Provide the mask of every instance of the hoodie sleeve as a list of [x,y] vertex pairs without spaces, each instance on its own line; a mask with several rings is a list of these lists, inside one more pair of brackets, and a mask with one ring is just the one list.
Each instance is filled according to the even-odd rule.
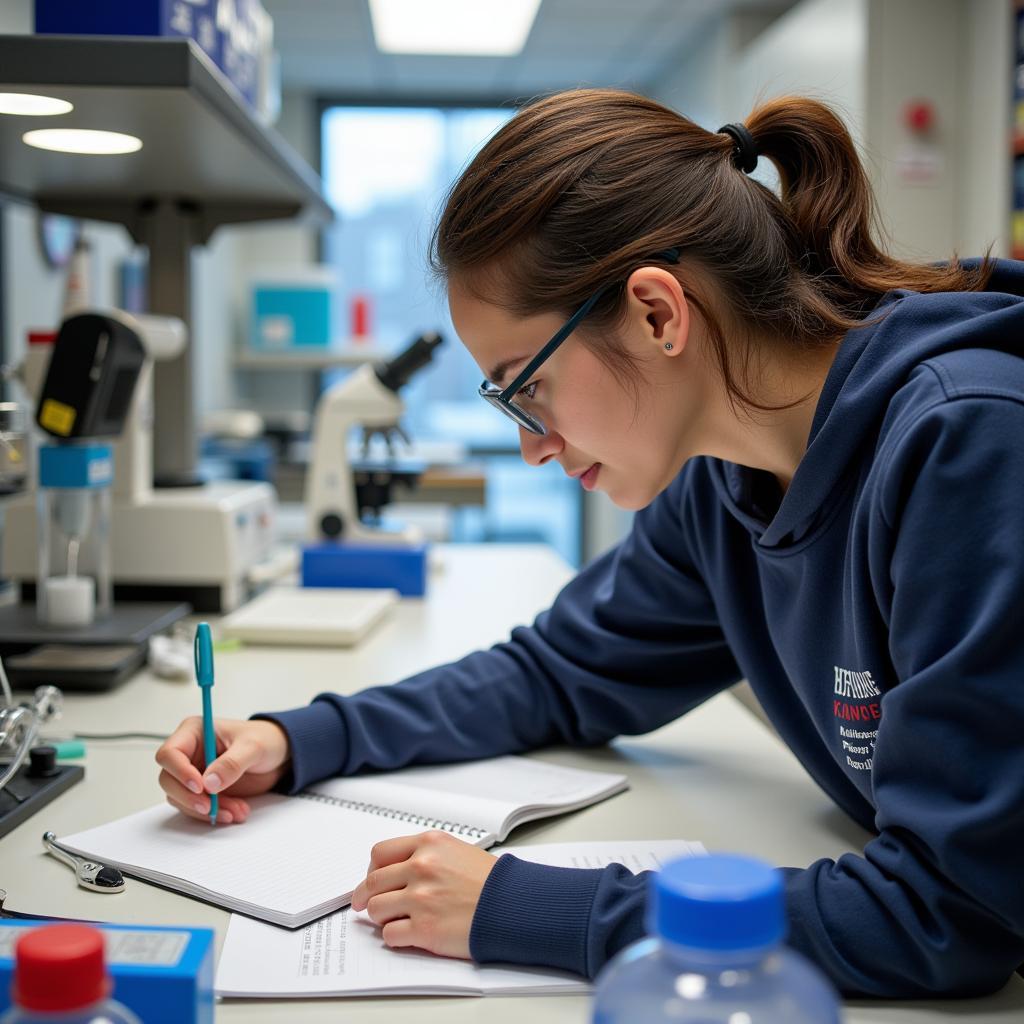
[[720,628],[712,600],[690,554],[687,531],[693,528],[684,511],[688,469],[636,519],[632,531],[621,545],[578,574],[531,627],[516,628],[507,642],[389,686],[371,688],[349,697],[322,693],[306,708],[261,716],[278,722],[289,735],[293,753],[292,792],[332,774],[349,774],[365,769],[394,769],[408,764],[459,761],[533,749],[556,743],[594,746],[621,734],[645,734],[688,711],[741,677]]
[[898,683],[883,696],[872,770],[878,835],[862,852],[787,872],[790,943],[824,967],[844,993],[892,997],[983,994],[1001,987],[1024,960],[1024,495],[1024,404],[1011,394],[959,395],[947,386],[947,399],[921,415],[892,450],[885,472],[877,526],[888,556],[872,565],[881,614],[886,618]]

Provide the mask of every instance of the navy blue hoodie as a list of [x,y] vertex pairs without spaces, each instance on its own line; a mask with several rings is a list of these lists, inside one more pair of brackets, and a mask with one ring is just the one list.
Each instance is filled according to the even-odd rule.
[[[843,339],[816,408],[807,450],[784,497],[768,474],[710,458],[691,459],[671,486],[636,517],[632,532],[616,549],[580,572],[532,627],[517,628],[507,642],[403,681],[347,697],[323,694],[306,708],[269,716],[287,729],[293,750],[293,790],[332,774],[483,757],[562,743],[589,745],[658,728],[746,676],[781,736],[826,794],[874,836],[862,853],[785,870],[790,944],[815,960],[844,993],[896,997],[981,993],[999,988],[1024,959],[1024,358],[1024,264],[999,262],[987,293],[888,293],[877,306],[881,321],[853,330]],[[491,871],[474,918],[469,945],[475,960],[543,963],[593,976],[613,953],[642,934],[645,879],[618,867],[582,871],[534,865],[507,855]]]

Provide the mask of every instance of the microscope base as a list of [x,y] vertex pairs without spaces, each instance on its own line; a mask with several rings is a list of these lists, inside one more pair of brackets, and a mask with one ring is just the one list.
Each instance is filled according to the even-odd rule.
[[168,628],[191,611],[187,604],[147,602],[129,603],[115,602],[109,617],[102,619],[87,627],[50,627],[37,623],[35,603],[22,603],[0,607],[0,656],[21,653],[44,644],[99,645],[115,645],[138,646],[146,643],[150,636]]
[[28,766],[24,765],[0,792],[0,837],[7,834],[84,777],[84,768],[78,765],[57,765],[57,774],[47,777],[31,777]]

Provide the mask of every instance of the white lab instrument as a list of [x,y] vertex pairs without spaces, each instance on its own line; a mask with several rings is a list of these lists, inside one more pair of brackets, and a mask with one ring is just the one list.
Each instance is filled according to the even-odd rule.
[[[114,443],[114,476],[111,523],[111,554],[114,585],[119,594],[132,597],[165,597],[189,601],[199,610],[231,610],[245,600],[255,579],[273,575],[276,496],[267,482],[221,481],[194,487],[158,489],[153,488],[153,362],[176,358],[186,346],[186,329],[179,319],[105,310],[102,315],[119,318],[140,336],[147,356],[122,434]],[[8,509],[3,541],[5,574],[20,582],[34,582],[36,575],[36,530],[33,494],[13,500]]]
[[386,616],[398,601],[398,592],[388,589],[356,588],[305,588],[275,585],[224,619],[221,624],[222,635],[254,644],[320,646],[351,646],[357,643]]
[[352,469],[347,450],[347,441],[351,429],[361,427],[367,439],[374,434],[382,434],[390,447],[393,436],[405,437],[398,423],[405,408],[397,392],[411,376],[432,358],[433,351],[442,341],[440,334],[430,333],[418,338],[404,351],[388,362],[375,365],[364,364],[325,392],[317,405],[312,438],[310,468],[306,486],[307,540],[311,542],[332,541],[396,544],[422,542],[419,530],[409,527],[399,531],[384,531],[364,523],[360,517]]

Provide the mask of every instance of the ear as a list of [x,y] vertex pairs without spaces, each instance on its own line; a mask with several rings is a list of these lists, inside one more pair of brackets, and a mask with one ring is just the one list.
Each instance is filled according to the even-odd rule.
[[688,339],[690,326],[689,306],[682,286],[675,276],[663,268],[649,266],[639,268],[631,274],[626,284],[627,300],[631,330],[642,336],[645,342],[666,357],[675,358],[684,350]]

